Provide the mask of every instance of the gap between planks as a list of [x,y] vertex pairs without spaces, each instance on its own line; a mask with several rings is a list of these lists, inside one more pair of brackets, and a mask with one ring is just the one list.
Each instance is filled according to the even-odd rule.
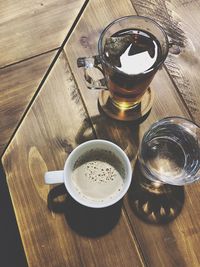
[[69,38],[74,30],[74,29],[82,15],[89,2],[89,0],[85,0],[85,1],[80,10],[72,25],[67,34],[65,38],[60,47],[54,49],[49,51],[47,51],[39,55],[34,56],[30,58],[24,59],[21,61],[14,63],[11,64],[1,68],[0,69],[2,69],[12,65],[16,65],[24,61],[28,61],[30,59],[35,58],[40,55],[49,53],[57,50],[57,52],[55,56],[45,74],[40,83],[33,96],[24,112],[15,129],[9,140],[2,153],[0,156],[0,160],[1,159],[9,146],[11,142],[18,130],[21,124],[25,118],[28,112],[31,108],[44,83],[48,77],[52,69],[63,49]]

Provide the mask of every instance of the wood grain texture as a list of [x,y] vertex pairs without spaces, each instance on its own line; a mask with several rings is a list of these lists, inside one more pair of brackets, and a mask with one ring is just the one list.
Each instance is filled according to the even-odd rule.
[[[64,53],[59,58],[34,103],[3,157],[3,162],[7,175],[7,180],[17,220],[29,266],[64,266],[68,267],[113,266],[143,266],[142,262],[140,257],[127,220],[120,203],[110,209],[89,209],[75,203],[67,194],[63,186],[48,186],[44,184],[44,173],[48,170],[62,169],[66,158],[76,145],[83,142],[84,138],[88,139],[95,138],[75,82]],[[80,134],[82,128],[87,129],[84,135]]]
[[[130,158],[133,168],[136,160],[139,144],[145,130],[156,120],[167,116],[178,115],[190,117],[168,73],[164,69],[158,72],[151,85],[156,94],[153,108],[147,120],[139,126],[115,122],[101,113],[97,107],[98,91],[90,91],[86,88],[82,70],[77,68],[76,61],[78,57],[97,54],[97,42],[100,33],[105,26],[114,19],[125,15],[136,14],[129,0],[119,1],[113,0],[109,1],[99,0],[93,0],[87,7],[65,48],[65,55],[60,57],[50,76],[3,157],[3,162],[20,231],[27,257],[30,266],[140,266],[144,262],[146,266],[199,266],[200,262],[198,250],[199,230],[199,217],[200,209],[198,203],[200,187],[198,184],[179,189],[180,199],[178,194],[173,195],[173,201],[178,205],[180,214],[169,223],[160,225],[144,222],[137,214],[133,208],[133,203],[136,197],[143,201],[141,207],[154,222],[159,214],[165,214],[164,206],[160,205],[160,199],[154,195],[153,199],[158,205],[155,210],[147,202],[147,194],[142,190],[133,194],[136,187],[133,184],[124,200],[124,209],[118,222],[109,234],[91,238],[85,228],[83,218],[91,218],[87,211],[82,209],[65,195],[64,199],[65,203],[64,207],[50,201],[52,196],[58,196],[59,191],[63,192],[63,188],[49,188],[43,184],[43,175],[46,170],[62,169],[65,158],[76,145],[95,136],[111,140],[121,146]],[[133,183],[136,183],[137,173],[134,169]],[[173,214],[176,210],[168,206],[169,211]],[[114,213],[107,210],[112,215],[117,213],[117,209]],[[84,107],[80,100],[84,99]],[[51,210],[47,211],[47,203]],[[128,215],[129,223],[125,220]],[[135,236],[131,236],[132,229]],[[81,222],[78,226],[77,221]]]
[[[87,90],[83,76],[83,71],[76,66],[76,59],[80,57],[93,55],[97,53],[97,42],[101,31],[109,22],[118,17],[135,13],[130,7],[129,2],[125,1],[116,4],[116,1],[109,1],[108,5],[106,1],[92,1],[88,7],[65,48],[66,54],[90,116],[98,137],[110,139],[122,147],[128,155],[134,167],[139,143],[144,133],[151,124],[157,120],[164,117],[177,115],[189,118],[188,112],[179,96],[167,72],[163,69],[157,73],[150,87],[156,92],[154,105],[148,119],[137,128],[132,125],[127,125],[113,121],[100,113],[97,104],[98,92]],[[184,189],[175,190],[172,200],[167,200],[167,208],[173,215],[174,220],[167,224],[154,224],[161,211],[162,215],[166,212],[161,204],[165,195],[156,198],[156,194],[152,195],[144,190],[134,191],[135,186],[134,183],[125,199],[125,207],[138,242],[142,251],[147,266],[199,266],[200,260],[198,250],[198,245],[200,224],[198,219],[200,210],[198,204],[200,185],[197,184],[189,186]],[[149,215],[149,223],[144,221],[145,218],[139,218],[133,207],[133,202],[137,196],[139,199],[143,214],[147,211],[147,218]],[[174,218],[175,214],[178,209],[180,213],[178,217]],[[138,176],[134,171],[133,182]],[[103,17],[99,14],[106,14],[106,18]],[[166,197],[170,199],[170,193]],[[153,199],[153,203],[147,203]],[[154,208],[154,202],[158,205]],[[200,101],[198,96],[196,102]],[[77,46],[78,42],[81,45]],[[118,9],[119,13],[115,10]],[[197,70],[194,75],[197,74]]]
[[175,0],[171,1],[155,0],[144,1],[138,0],[131,0],[136,10],[139,15],[147,16],[152,18],[162,25],[169,37],[180,49],[180,54],[174,54],[170,53],[166,61],[167,68],[177,87],[188,107],[191,115],[196,122],[200,124],[200,100],[199,96],[200,78],[199,73],[200,63],[199,59],[200,41],[199,29],[200,19],[199,13],[200,7],[200,1],[186,0],[177,1]]
[[0,67],[34,56],[59,47],[62,43],[82,6],[85,1],[83,0],[56,0],[32,1],[30,0],[26,1],[18,0],[20,1],[10,0],[6,1],[1,0],[0,3]]
[[51,62],[56,53],[57,52],[50,52],[46,54],[20,63],[0,70],[0,78],[1,82],[0,89],[0,156],[12,135],[22,116],[39,85]]

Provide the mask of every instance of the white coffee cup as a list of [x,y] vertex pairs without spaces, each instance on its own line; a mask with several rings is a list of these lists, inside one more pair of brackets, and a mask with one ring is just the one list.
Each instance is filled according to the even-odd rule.
[[[67,190],[70,195],[79,203],[88,207],[97,208],[101,208],[106,207],[112,205],[121,199],[126,193],[130,185],[132,177],[132,170],[130,162],[126,154],[120,147],[113,143],[109,141],[97,139],[98,140],[94,140],[88,141],[80,145],[74,149],[68,157],[65,163],[64,170],[45,172],[45,183],[48,184],[64,183]],[[115,194],[112,198],[107,198],[104,200],[99,202],[94,200],[83,197],[77,190],[74,185],[72,181],[72,174],[76,162],[87,153],[91,151],[91,150],[95,150],[99,151],[103,150],[113,154],[119,160],[120,164],[123,168],[124,172],[123,179],[123,185],[120,191]]]

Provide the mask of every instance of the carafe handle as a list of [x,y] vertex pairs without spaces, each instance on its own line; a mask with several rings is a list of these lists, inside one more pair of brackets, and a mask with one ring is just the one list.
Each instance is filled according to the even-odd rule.
[[93,79],[89,73],[89,69],[94,68],[98,69],[104,76],[104,72],[103,69],[98,65],[101,64],[101,63],[99,55],[95,55],[97,56],[85,57],[81,57],[77,59],[77,65],[79,68],[82,67],[84,68],[84,77],[86,81],[86,84],[89,89],[101,89],[108,90],[108,88],[106,86],[106,82],[105,78],[104,78],[97,80]]

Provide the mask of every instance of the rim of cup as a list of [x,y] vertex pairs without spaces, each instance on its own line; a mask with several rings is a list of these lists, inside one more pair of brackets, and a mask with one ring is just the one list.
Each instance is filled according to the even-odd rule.
[[[112,205],[116,203],[121,199],[122,199],[128,190],[131,183],[132,177],[132,169],[130,161],[128,157],[124,151],[117,145],[109,141],[101,139],[96,139],[94,140],[86,141],[75,148],[70,154],[67,159],[65,163],[64,170],[64,183],[67,190],[71,197],[79,203],[85,206],[92,208],[104,208]],[[74,171],[70,167],[79,157],[81,150],[82,152],[85,148],[85,152],[89,150],[94,144],[93,149],[97,148],[101,148],[100,145],[103,145],[102,149],[106,149],[105,150],[114,152],[123,164],[125,168],[125,174],[123,187],[121,191],[115,196],[102,202],[95,201],[85,198],[79,197],[78,193],[70,181],[71,181],[70,174]],[[96,148],[95,145],[99,145]]]
[[[169,43],[167,35],[162,26],[153,19],[149,17],[145,16],[137,15],[128,15],[116,19],[110,23],[105,27],[101,33],[98,43],[98,49],[99,55],[100,55],[103,62],[104,63],[108,65],[109,65],[109,67],[113,69],[118,73],[127,74],[125,73],[113,66],[108,62],[107,63],[103,55],[103,39],[105,35],[113,25],[120,22],[124,20],[128,20],[132,19],[139,20],[147,21],[153,25],[158,29],[159,29],[160,33],[162,33],[164,40],[165,38],[166,47],[166,51],[162,59],[157,66],[157,68],[159,68],[165,60],[168,54],[169,48]],[[135,76],[143,74],[144,74],[147,72],[142,72],[138,74]],[[136,75],[134,74],[132,75],[128,75],[130,76],[134,76]],[[152,68],[149,69],[152,71]],[[148,71],[149,73],[149,70]]]

